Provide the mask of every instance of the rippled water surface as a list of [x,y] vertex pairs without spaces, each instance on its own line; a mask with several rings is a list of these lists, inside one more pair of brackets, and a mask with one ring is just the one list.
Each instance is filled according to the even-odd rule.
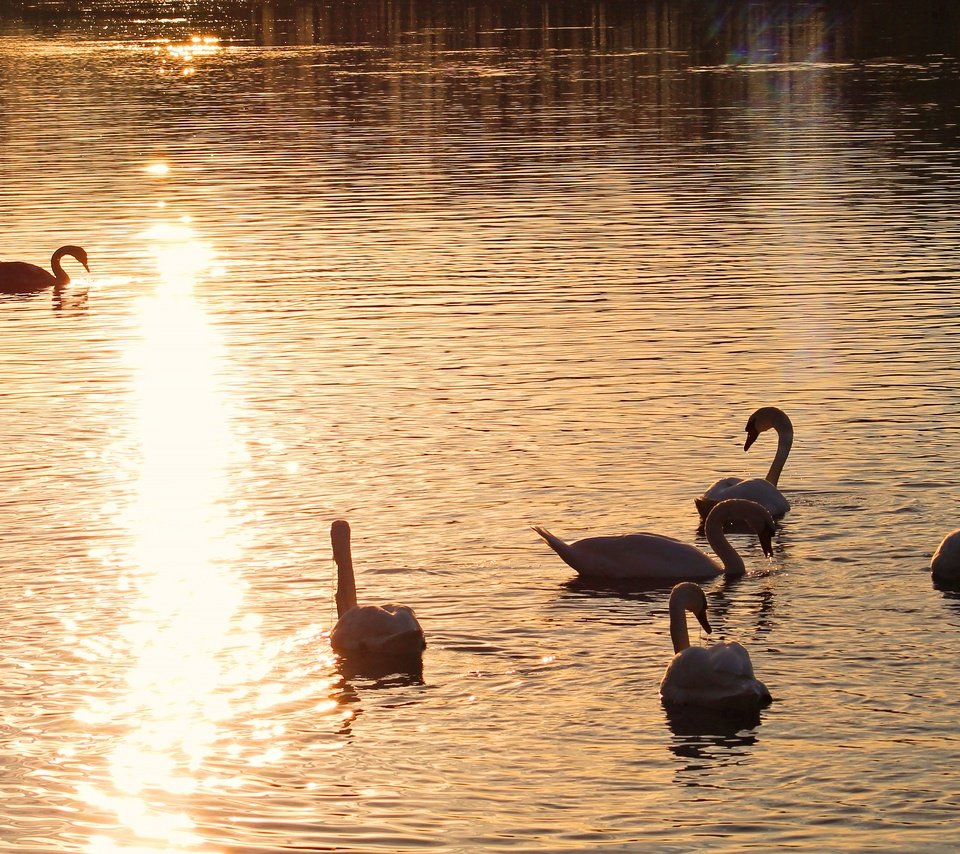
[[[44,264],[59,244],[84,245],[91,263],[62,295],[0,296],[0,531],[0,849],[21,852],[740,850],[956,850],[960,600],[932,586],[927,565],[940,537],[960,523],[958,284],[957,22],[881,4],[625,4],[429,5],[416,3],[10,8],[0,18],[0,258]],[[780,484],[792,503],[767,562],[754,540],[734,536],[749,569],[742,581],[707,584],[716,639],[741,639],[775,699],[756,725],[666,716],[656,686],[671,652],[665,591],[616,591],[583,584],[528,528],[541,523],[566,538],[650,529],[707,547],[692,499],[722,474],[763,475],[774,451],[772,433],[742,453],[745,419],[761,404],[778,404],[792,416],[797,438]],[[340,672],[326,637],[335,618],[329,523],[350,519],[361,599],[414,605],[429,638],[422,677],[364,678]]]

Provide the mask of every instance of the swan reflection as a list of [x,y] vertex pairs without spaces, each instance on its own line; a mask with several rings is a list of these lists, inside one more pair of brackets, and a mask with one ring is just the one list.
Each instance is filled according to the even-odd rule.
[[723,712],[692,706],[664,706],[668,727],[677,739],[671,746],[672,752],[685,755],[692,755],[689,751],[698,751],[709,745],[729,746],[733,743],[740,744],[753,744],[758,740],[754,730],[761,725],[761,714],[759,709],[746,710],[737,712]]
[[745,712],[738,714],[723,714],[693,707],[666,709],[667,724],[673,736],[667,748],[679,759],[684,761],[683,767],[678,769],[679,782],[691,786],[700,785],[698,773],[711,780],[717,767],[741,763],[760,739],[756,731],[760,724],[760,712]]
[[352,657],[339,659],[337,669],[346,681],[359,679],[370,680],[368,687],[375,689],[383,688],[417,686],[424,685],[423,659],[417,662],[406,661],[398,663],[375,658],[361,659]]

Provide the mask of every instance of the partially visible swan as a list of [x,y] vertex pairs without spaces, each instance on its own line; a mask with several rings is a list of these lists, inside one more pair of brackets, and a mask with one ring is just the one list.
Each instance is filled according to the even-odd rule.
[[790,510],[790,504],[778,489],[778,481],[792,446],[794,435],[792,423],[787,415],[777,407],[768,406],[756,410],[750,417],[745,428],[747,435],[743,450],[748,451],[761,432],[771,429],[777,430],[778,438],[777,451],[765,478],[744,479],[736,477],[729,477],[718,480],[700,497],[694,500],[701,518],[705,518],[713,506],[719,501],[730,498],[745,498],[760,503],[777,519]]
[[71,256],[81,263],[89,273],[87,252],[79,246],[67,245],[56,250],[51,259],[52,274],[38,266],[24,262],[0,262],[0,293],[22,293],[40,290],[50,286],[65,287],[70,281],[70,277],[62,267],[61,260],[64,256]]
[[423,631],[412,609],[406,606],[390,604],[358,606],[350,540],[350,526],[345,520],[337,520],[331,524],[331,541],[338,578],[336,597],[338,621],[332,631],[330,638],[332,648],[343,657],[361,656],[371,659],[386,659],[402,661],[419,659],[426,644]]
[[667,667],[660,684],[660,694],[663,703],[669,705],[692,705],[719,711],[743,712],[768,704],[771,700],[771,695],[765,686],[756,679],[748,652],[739,642],[719,642],[707,648],[690,646],[685,612],[691,610],[707,633],[711,632],[707,611],[707,601],[703,590],[695,583],[685,582],[675,586],[671,592],[669,601],[670,631],[675,653]]
[[745,563],[724,535],[724,523],[731,521],[744,521],[757,535],[765,555],[772,555],[771,539],[775,529],[775,523],[770,513],[756,502],[740,499],[729,499],[716,504],[708,516],[704,528],[708,542],[721,561],[722,566],[696,547],[669,537],[647,533],[587,538],[568,544],[540,526],[532,527],[562,559],[582,576],[615,580],[630,580],[664,584],[686,579],[710,579],[722,574],[737,576],[745,573]]
[[933,580],[940,584],[953,587],[960,587],[960,528],[949,533],[944,537],[933,556],[931,562],[931,568]]

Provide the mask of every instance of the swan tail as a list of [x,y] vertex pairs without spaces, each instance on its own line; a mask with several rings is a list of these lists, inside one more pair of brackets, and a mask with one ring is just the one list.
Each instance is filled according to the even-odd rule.
[[541,526],[531,526],[534,531],[559,555],[564,559],[569,550],[568,544]]

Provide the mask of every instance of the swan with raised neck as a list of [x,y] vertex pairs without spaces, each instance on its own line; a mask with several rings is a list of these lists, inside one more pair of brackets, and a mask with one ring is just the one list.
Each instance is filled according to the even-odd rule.
[[694,500],[701,518],[705,518],[716,503],[727,498],[745,498],[760,503],[777,519],[790,510],[790,504],[778,489],[778,482],[794,442],[794,430],[790,418],[778,407],[766,406],[758,409],[749,417],[745,430],[747,434],[743,451],[748,451],[761,433],[771,429],[775,430],[778,436],[777,450],[765,478],[750,478],[728,477],[717,480],[702,495]]
[[648,533],[585,538],[569,544],[539,525],[532,528],[557,554],[562,560],[584,577],[626,581],[630,580],[654,584],[673,583],[682,580],[704,580],[720,575],[737,576],[745,574],[745,562],[724,533],[724,525],[729,522],[744,522],[757,535],[764,553],[768,558],[772,553],[772,538],[776,525],[770,513],[762,505],[744,499],[729,499],[714,505],[703,528],[708,541],[720,563],[694,546],[666,536]]
[[705,594],[701,587],[697,584],[692,582],[680,582],[671,591],[668,606],[668,610],[670,621],[670,634],[675,655],[690,646],[688,628],[686,618],[686,611],[693,613],[704,630],[708,634],[713,633],[708,618],[708,606]]
[[688,705],[728,712],[740,712],[754,710],[770,702],[771,696],[765,685],[755,678],[752,663],[746,649],[738,642],[718,642],[707,648],[690,646],[686,617],[688,611],[695,615],[703,628],[709,634],[712,630],[709,622],[707,599],[700,586],[690,581],[675,586],[671,591],[669,602],[670,631],[674,654],[665,671],[660,683],[660,699],[667,705]]
[[337,568],[337,588],[335,596],[338,614],[338,620],[330,635],[331,647],[343,657],[352,658],[361,657],[374,662],[397,661],[403,666],[420,659],[426,644],[423,631],[412,609],[406,606],[393,604],[358,606],[351,546],[351,533],[349,524],[343,520],[335,520],[331,526],[331,542],[334,560]]

